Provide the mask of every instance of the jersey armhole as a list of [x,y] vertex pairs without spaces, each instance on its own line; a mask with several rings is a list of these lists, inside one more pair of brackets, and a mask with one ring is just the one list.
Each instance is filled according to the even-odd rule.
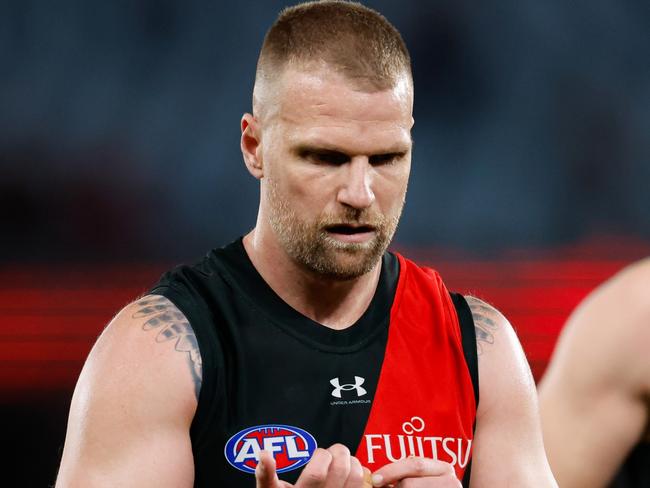
[[196,306],[188,302],[187,295],[178,289],[173,283],[162,285],[157,285],[147,293],[156,294],[163,296],[172,302],[185,317],[193,331],[195,335],[201,358],[202,368],[202,382],[197,401],[197,408],[190,429],[190,436],[194,453],[204,442],[205,433],[209,431],[209,424],[214,412],[212,412],[213,407],[208,405],[215,404],[210,399],[214,398],[215,392],[219,379],[215,377],[214,372],[220,369],[215,366],[215,356],[213,351],[216,343],[214,338],[210,335],[206,336],[209,332],[205,327],[201,327],[199,321],[201,314],[197,315]]
[[[476,332],[473,317],[467,301],[462,294],[450,292],[451,297],[457,314],[461,335],[463,352],[470,375],[473,387],[476,407],[478,410],[479,394],[478,357],[476,339]],[[468,488],[470,484],[472,459],[469,460],[462,482],[463,488]],[[474,422],[474,431],[476,426],[476,422]]]
[[472,314],[468,304],[462,294],[450,292],[458,317],[462,341],[462,346],[464,355],[469,371],[473,387],[476,406],[478,409],[479,397],[479,384],[478,361],[475,326]]

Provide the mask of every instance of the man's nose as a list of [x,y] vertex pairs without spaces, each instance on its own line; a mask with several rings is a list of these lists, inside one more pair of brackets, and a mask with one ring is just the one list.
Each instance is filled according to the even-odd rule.
[[341,176],[343,179],[337,197],[339,202],[347,206],[359,209],[364,209],[370,207],[375,200],[375,196],[372,189],[372,168],[367,157],[363,156],[357,156],[344,166],[346,170]]

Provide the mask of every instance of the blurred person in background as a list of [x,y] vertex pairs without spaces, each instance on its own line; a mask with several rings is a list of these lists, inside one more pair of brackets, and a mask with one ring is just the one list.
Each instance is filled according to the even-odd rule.
[[75,389],[57,486],[253,486],[260,488],[288,486],[277,474],[300,487],[361,487],[366,467],[375,486],[444,487],[473,486],[556,487],[544,453],[533,379],[516,336],[506,318],[482,300],[449,293],[438,274],[388,250],[401,214],[410,173],[413,88],[409,54],[397,30],[381,14],[355,3],[328,1],[303,4],[284,10],[266,36],[258,62],[252,111],[241,118],[241,148],[247,169],[260,183],[260,204],[255,228],[243,238],[212,252],[194,266],[181,266],[164,275],[146,296],[126,306],[105,329],[90,354]]
[[[643,487],[650,486],[650,434],[648,428],[650,398],[650,257],[624,269],[597,288],[579,305],[569,319],[561,335],[547,371],[540,384],[540,404],[545,445],[554,475],[562,488],[596,488],[608,486]],[[614,485],[610,485],[616,473],[622,467]]]

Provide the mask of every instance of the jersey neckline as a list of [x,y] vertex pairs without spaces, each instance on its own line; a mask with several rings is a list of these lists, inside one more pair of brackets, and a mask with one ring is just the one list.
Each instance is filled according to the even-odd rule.
[[293,308],[278,295],[261,276],[251,261],[240,237],[229,245],[213,251],[217,261],[231,278],[230,285],[243,295],[247,297],[252,304],[276,325],[292,335],[310,343],[320,349],[342,352],[351,352],[368,343],[380,332],[387,329],[400,273],[399,259],[393,253],[385,252],[382,258],[380,275],[375,292],[367,309],[355,323],[342,330],[332,329],[315,321]]

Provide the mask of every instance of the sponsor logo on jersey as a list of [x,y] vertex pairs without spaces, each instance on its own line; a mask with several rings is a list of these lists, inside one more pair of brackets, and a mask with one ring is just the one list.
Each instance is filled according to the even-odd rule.
[[346,391],[344,392],[355,390],[356,392],[356,396],[359,397],[363,396],[367,394],[367,390],[361,386],[365,383],[365,378],[357,376],[354,376],[354,383],[340,385],[340,379],[337,377],[330,380],[330,384],[334,386],[334,390],[331,392],[331,396],[341,399],[342,395],[342,391]]
[[265,450],[271,453],[275,459],[278,473],[284,472],[299,468],[308,462],[317,447],[317,443],[312,435],[305,430],[292,426],[276,424],[269,424],[250,427],[239,432],[231,437],[226,444],[224,450],[225,457],[232,466],[247,473],[254,473],[259,460],[259,451]]
[[472,440],[463,438],[422,435],[425,428],[425,421],[420,417],[414,416],[402,424],[402,430],[404,434],[395,435],[387,434],[365,434],[364,438],[367,455],[368,464],[374,464],[376,457],[386,458],[389,462],[394,462],[409,456],[426,457],[444,461],[461,468],[465,467],[470,457]]

